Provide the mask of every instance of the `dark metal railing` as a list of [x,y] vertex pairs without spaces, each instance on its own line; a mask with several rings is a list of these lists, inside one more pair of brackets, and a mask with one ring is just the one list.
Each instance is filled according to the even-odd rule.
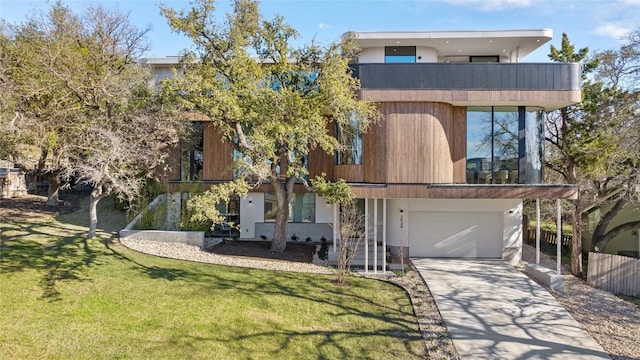
[[405,63],[399,64],[375,63],[351,64],[355,78],[359,78],[363,89],[419,89],[474,90],[580,90],[580,65],[573,63]]

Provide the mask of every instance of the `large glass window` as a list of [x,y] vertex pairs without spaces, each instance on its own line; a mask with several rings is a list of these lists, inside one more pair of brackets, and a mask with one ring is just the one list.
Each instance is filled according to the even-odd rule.
[[[311,193],[294,193],[289,203],[289,222],[306,222],[315,223],[315,194]],[[265,193],[264,208],[264,222],[275,222],[277,211],[277,204],[276,195],[273,193]]]
[[475,184],[542,183],[542,162],[543,142],[542,123],[544,114],[541,109],[520,107],[468,107],[467,116],[467,183]]
[[492,146],[491,142],[492,132],[492,107],[469,107],[467,113],[467,183],[475,184],[480,183],[490,183],[492,172]]
[[351,116],[347,124],[340,126],[336,123],[336,135],[341,148],[340,151],[336,151],[336,164],[341,165],[360,165],[362,162],[362,151],[363,147],[362,138],[362,132],[360,128],[358,120],[356,116]]
[[386,46],[385,49],[385,63],[416,63],[416,46]]
[[204,162],[203,151],[203,132],[204,124],[201,122],[193,122],[189,130],[190,132],[187,140],[183,141],[181,145],[181,159],[180,163],[181,179],[183,181],[197,181],[202,180],[203,160]]
[[519,113],[517,107],[493,107],[493,168],[492,183],[500,184],[511,183],[518,183],[519,139]]

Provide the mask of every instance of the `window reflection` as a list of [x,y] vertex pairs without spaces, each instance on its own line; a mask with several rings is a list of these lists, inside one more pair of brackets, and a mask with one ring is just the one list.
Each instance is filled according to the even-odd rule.
[[518,183],[519,142],[519,115],[517,107],[495,107],[493,115],[493,137],[494,161],[492,183],[499,184],[514,183]]
[[542,109],[529,107],[467,107],[467,184],[477,184],[542,183],[544,133],[543,128],[544,113]]
[[492,128],[492,107],[469,107],[467,114],[467,183],[475,184],[482,183],[490,183],[492,172],[492,144],[491,140]]
[[416,46],[386,46],[385,49],[385,63],[416,63]]
[[338,141],[340,145],[340,149],[336,154],[336,164],[341,165],[360,165],[362,162],[362,150],[363,146],[362,139],[362,132],[360,128],[360,124],[356,116],[352,114],[349,118],[347,123],[341,126],[336,123],[336,132]]
[[181,143],[181,159],[180,163],[181,181],[197,181],[202,180],[203,162],[203,132],[204,124],[201,122],[193,122],[189,130],[189,135],[186,140]]
[[539,184],[543,183],[543,172],[544,166],[543,161],[544,157],[544,113],[542,109],[530,107],[527,107],[525,113],[525,153],[524,169],[525,182],[529,184]]
[[[294,193],[289,203],[289,215],[288,222],[306,222],[315,223],[315,194],[311,193]],[[276,220],[277,208],[277,202],[275,193],[265,193],[264,204],[264,222],[273,222]]]

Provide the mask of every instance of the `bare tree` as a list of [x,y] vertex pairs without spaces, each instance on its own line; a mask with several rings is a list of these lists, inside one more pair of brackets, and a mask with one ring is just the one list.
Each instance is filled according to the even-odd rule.
[[95,237],[97,226],[97,205],[99,201],[113,193],[121,199],[129,201],[138,196],[148,177],[153,177],[153,170],[163,165],[166,154],[161,145],[175,141],[175,133],[172,122],[160,115],[163,111],[152,106],[127,113],[120,121],[115,122],[111,119],[104,119],[103,125],[95,124],[85,129],[82,141],[73,146],[70,164],[62,174],[63,178],[73,178],[82,183],[90,185],[92,189],[90,196],[89,215],[90,219],[89,238]]
[[123,198],[131,198],[137,194],[145,178],[162,162],[165,156],[160,147],[173,139],[176,133],[174,126],[178,122],[159,104],[160,96],[150,88],[153,79],[151,69],[143,67],[135,61],[149,48],[146,36],[148,29],[139,30],[129,22],[128,15],[100,7],[89,7],[83,14],[76,14],[59,2],[53,5],[46,16],[34,17],[28,22],[14,26],[3,32],[0,44],[2,48],[2,81],[11,84],[13,91],[11,107],[19,115],[11,128],[2,117],[0,131],[21,135],[8,149],[24,167],[32,166],[38,174],[46,176],[51,185],[50,200],[57,204],[57,190],[61,182],[79,182],[92,186],[89,237],[95,236],[97,221],[96,207],[99,200],[113,193]]
[[366,241],[364,227],[365,222],[364,215],[358,212],[354,201],[342,204],[338,225],[339,224],[338,234],[340,239],[339,246],[339,252],[337,262],[337,269],[335,283],[342,285],[348,285],[347,278],[350,271],[353,260],[357,254],[359,247],[363,241]]

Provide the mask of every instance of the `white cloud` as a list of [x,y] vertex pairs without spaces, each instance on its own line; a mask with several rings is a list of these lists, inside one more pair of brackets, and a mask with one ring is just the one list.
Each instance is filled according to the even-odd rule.
[[625,38],[632,30],[631,28],[615,23],[607,23],[596,27],[592,32],[592,34],[608,37],[612,38],[616,40],[621,40]]
[[328,24],[324,23],[320,23],[318,26],[319,29],[328,29],[330,26]]
[[496,11],[515,8],[526,8],[530,7],[539,2],[534,0],[444,0],[444,2],[456,5],[471,6],[483,11]]

